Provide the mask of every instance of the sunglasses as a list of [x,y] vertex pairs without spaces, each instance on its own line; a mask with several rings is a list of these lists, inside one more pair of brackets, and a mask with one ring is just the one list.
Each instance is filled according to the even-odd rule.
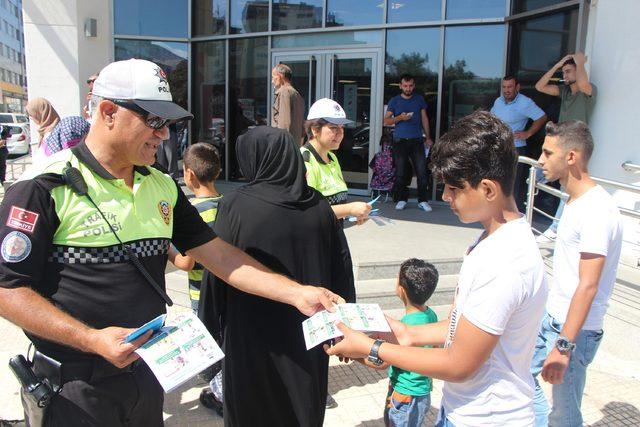
[[95,82],[96,80],[96,78],[92,78],[94,79],[89,79],[85,82],[88,84],[91,84]]
[[145,110],[140,107],[136,104],[132,102],[123,100],[115,99],[107,99],[117,105],[126,109],[134,112],[141,115],[144,119],[146,125],[151,128],[157,130],[161,129],[171,123],[173,119],[167,119],[156,116],[149,113]]

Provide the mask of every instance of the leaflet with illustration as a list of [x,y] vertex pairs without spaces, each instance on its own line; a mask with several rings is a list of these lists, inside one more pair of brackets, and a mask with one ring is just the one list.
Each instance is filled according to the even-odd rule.
[[323,342],[343,335],[335,325],[339,322],[341,322],[353,329],[365,332],[390,332],[391,330],[382,310],[378,304],[368,304],[347,303],[336,305],[336,311],[332,313],[325,310],[317,313],[306,320],[302,322],[303,331],[307,350],[312,348]]
[[179,314],[170,323],[159,330],[144,344],[135,351],[145,361],[156,377],[163,388],[168,393],[224,357],[223,352],[201,321],[192,312]]

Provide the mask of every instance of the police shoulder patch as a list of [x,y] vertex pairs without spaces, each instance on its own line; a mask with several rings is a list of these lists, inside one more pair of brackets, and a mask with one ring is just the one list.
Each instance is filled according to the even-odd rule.
[[168,201],[163,200],[158,203],[158,209],[166,225],[169,225],[171,219],[172,207],[169,203]]
[[17,231],[13,231],[3,238],[0,250],[1,255],[4,261],[11,263],[17,263],[26,259],[29,255],[32,248],[32,244],[29,238],[24,233]]

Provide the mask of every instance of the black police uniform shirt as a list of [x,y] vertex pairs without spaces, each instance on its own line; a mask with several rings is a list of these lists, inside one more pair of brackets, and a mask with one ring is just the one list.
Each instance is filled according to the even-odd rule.
[[[183,252],[212,240],[216,235],[205,223],[174,180],[152,167],[135,167],[133,190],[121,179],[117,179],[101,166],[83,142],[71,150],[64,150],[47,159],[45,164],[31,171],[8,189],[0,208],[0,284],[4,288],[31,287],[63,311],[90,326],[98,329],[113,326],[136,328],[166,311],[165,303],[131,262],[100,214],[85,196],[76,195],[60,175],[68,162],[80,170],[89,188],[89,194],[105,215],[122,241],[133,250],[154,279],[163,287],[170,242]],[[34,335],[26,333],[38,350],[61,361],[96,357]]]

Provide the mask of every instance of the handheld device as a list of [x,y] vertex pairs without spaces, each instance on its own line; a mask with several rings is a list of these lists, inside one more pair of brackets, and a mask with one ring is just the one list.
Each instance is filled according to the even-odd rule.
[[129,343],[135,340],[146,333],[147,331],[151,330],[155,332],[162,328],[164,324],[166,318],[166,314],[162,314],[153,319],[134,331],[125,338],[125,343]]

